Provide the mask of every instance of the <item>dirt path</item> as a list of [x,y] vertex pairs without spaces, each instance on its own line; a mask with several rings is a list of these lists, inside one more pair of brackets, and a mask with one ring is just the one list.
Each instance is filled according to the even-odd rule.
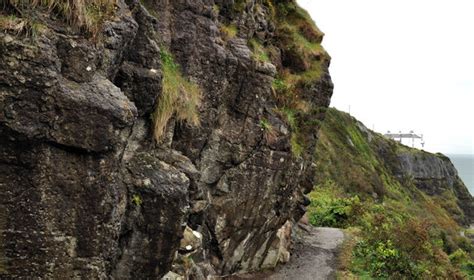
[[337,263],[338,249],[344,240],[344,234],[340,229],[332,228],[319,228],[307,227],[307,233],[303,235],[301,239],[296,243],[289,262],[276,268],[273,272],[262,273],[249,275],[242,275],[232,279],[249,279],[258,280],[262,279],[275,280],[315,280],[336,279],[335,270]]

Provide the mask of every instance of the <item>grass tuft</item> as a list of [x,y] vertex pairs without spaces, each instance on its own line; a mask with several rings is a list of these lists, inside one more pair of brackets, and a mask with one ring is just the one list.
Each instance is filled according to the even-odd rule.
[[269,121],[265,119],[261,119],[260,122],[260,126],[262,129],[262,130],[264,133],[265,140],[269,143],[270,143],[274,142],[277,136],[277,133],[274,128]]
[[220,29],[221,35],[225,41],[227,41],[231,39],[236,37],[238,33],[238,29],[236,25],[234,24],[231,24],[227,25],[220,25]]
[[250,48],[253,52],[253,57],[256,61],[263,62],[270,62],[270,59],[267,52],[265,48],[257,39],[253,38],[249,40],[249,46]]
[[201,99],[202,93],[200,88],[196,85],[183,77],[178,65],[174,62],[173,55],[163,48],[161,52],[161,57],[163,76],[163,85],[162,92],[153,115],[154,125],[154,136],[157,142],[161,139],[166,129],[168,122],[175,115],[178,121],[185,121],[193,125],[200,125],[198,109],[201,103]]
[[38,12],[49,13],[53,13],[61,18],[70,25],[81,29],[91,33],[93,36],[97,35],[104,21],[112,15],[114,11],[116,0],[4,0],[3,10],[8,11],[21,18],[24,23],[34,23],[34,19]]
[[292,154],[296,157],[301,157],[302,153],[303,155],[304,148],[299,139],[299,135],[295,133],[292,133],[290,141]]

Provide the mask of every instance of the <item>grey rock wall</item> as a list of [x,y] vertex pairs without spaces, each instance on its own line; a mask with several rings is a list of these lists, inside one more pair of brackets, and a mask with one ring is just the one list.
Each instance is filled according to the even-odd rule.
[[457,171],[449,158],[441,154],[432,154],[420,151],[416,152],[400,152],[398,155],[399,165],[399,169],[398,173],[400,177],[407,177],[412,178],[416,187],[431,196],[441,196],[445,193],[453,193],[458,204],[462,211],[461,215],[452,213],[458,221],[464,224],[471,224],[474,220],[474,201],[469,191],[458,175]]
[[[280,63],[256,62],[246,41],[256,35],[269,41],[276,40],[269,12],[260,1],[248,1],[248,7],[238,14],[224,7],[232,7],[234,1],[145,1],[118,1],[115,18],[105,23],[100,41],[94,42],[67,28],[60,21],[47,23],[45,30],[34,39],[0,32],[0,206],[5,221],[0,223],[0,279],[158,279],[172,269],[199,277],[209,274],[228,274],[262,269],[276,265],[285,251],[280,246],[289,242],[280,238],[286,222],[302,216],[306,200],[303,194],[313,187],[314,167],[312,163],[314,144],[310,145],[299,158],[292,154],[290,144],[290,127],[274,109],[276,105],[272,84]],[[157,145],[153,139],[151,114],[162,91],[160,48],[169,48],[184,75],[203,89],[203,100],[200,109],[201,126],[196,127],[170,121],[167,140]],[[322,78],[310,82],[301,94],[311,106],[327,107],[332,93],[332,85],[326,64]],[[202,244],[188,253],[180,249],[185,228],[198,233]],[[225,42],[219,30],[220,20],[237,22],[240,31],[237,37]],[[277,131],[270,141],[260,125],[261,119],[267,119]],[[304,128],[303,132],[309,143],[316,143],[318,126]],[[194,261],[185,265],[178,256],[189,256],[191,252]],[[307,115],[303,118],[323,118],[325,114]],[[215,12],[215,4],[222,8],[220,14]]]

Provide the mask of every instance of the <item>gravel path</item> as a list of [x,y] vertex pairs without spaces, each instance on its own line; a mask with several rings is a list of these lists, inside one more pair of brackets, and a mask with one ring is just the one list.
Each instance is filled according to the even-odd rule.
[[244,279],[259,280],[263,279],[274,280],[323,280],[336,278],[335,271],[337,263],[338,250],[344,239],[344,235],[342,230],[334,228],[323,228],[305,227],[307,233],[296,243],[289,262],[276,268],[273,272],[260,273],[256,274],[242,275],[230,279]]

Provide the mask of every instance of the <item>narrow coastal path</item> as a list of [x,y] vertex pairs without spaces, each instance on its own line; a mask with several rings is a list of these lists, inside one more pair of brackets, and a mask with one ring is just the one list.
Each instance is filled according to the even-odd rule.
[[259,280],[263,279],[274,280],[317,280],[336,279],[336,270],[339,248],[344,240],[344,234],[341,229],[333,228],[323,228],[305,227],[306,232],[296,244],[291,256],[290,260],[287,264],[281,265],[272,272],[261,273],[249,275],[242,275],[235,279],[248,279]]

